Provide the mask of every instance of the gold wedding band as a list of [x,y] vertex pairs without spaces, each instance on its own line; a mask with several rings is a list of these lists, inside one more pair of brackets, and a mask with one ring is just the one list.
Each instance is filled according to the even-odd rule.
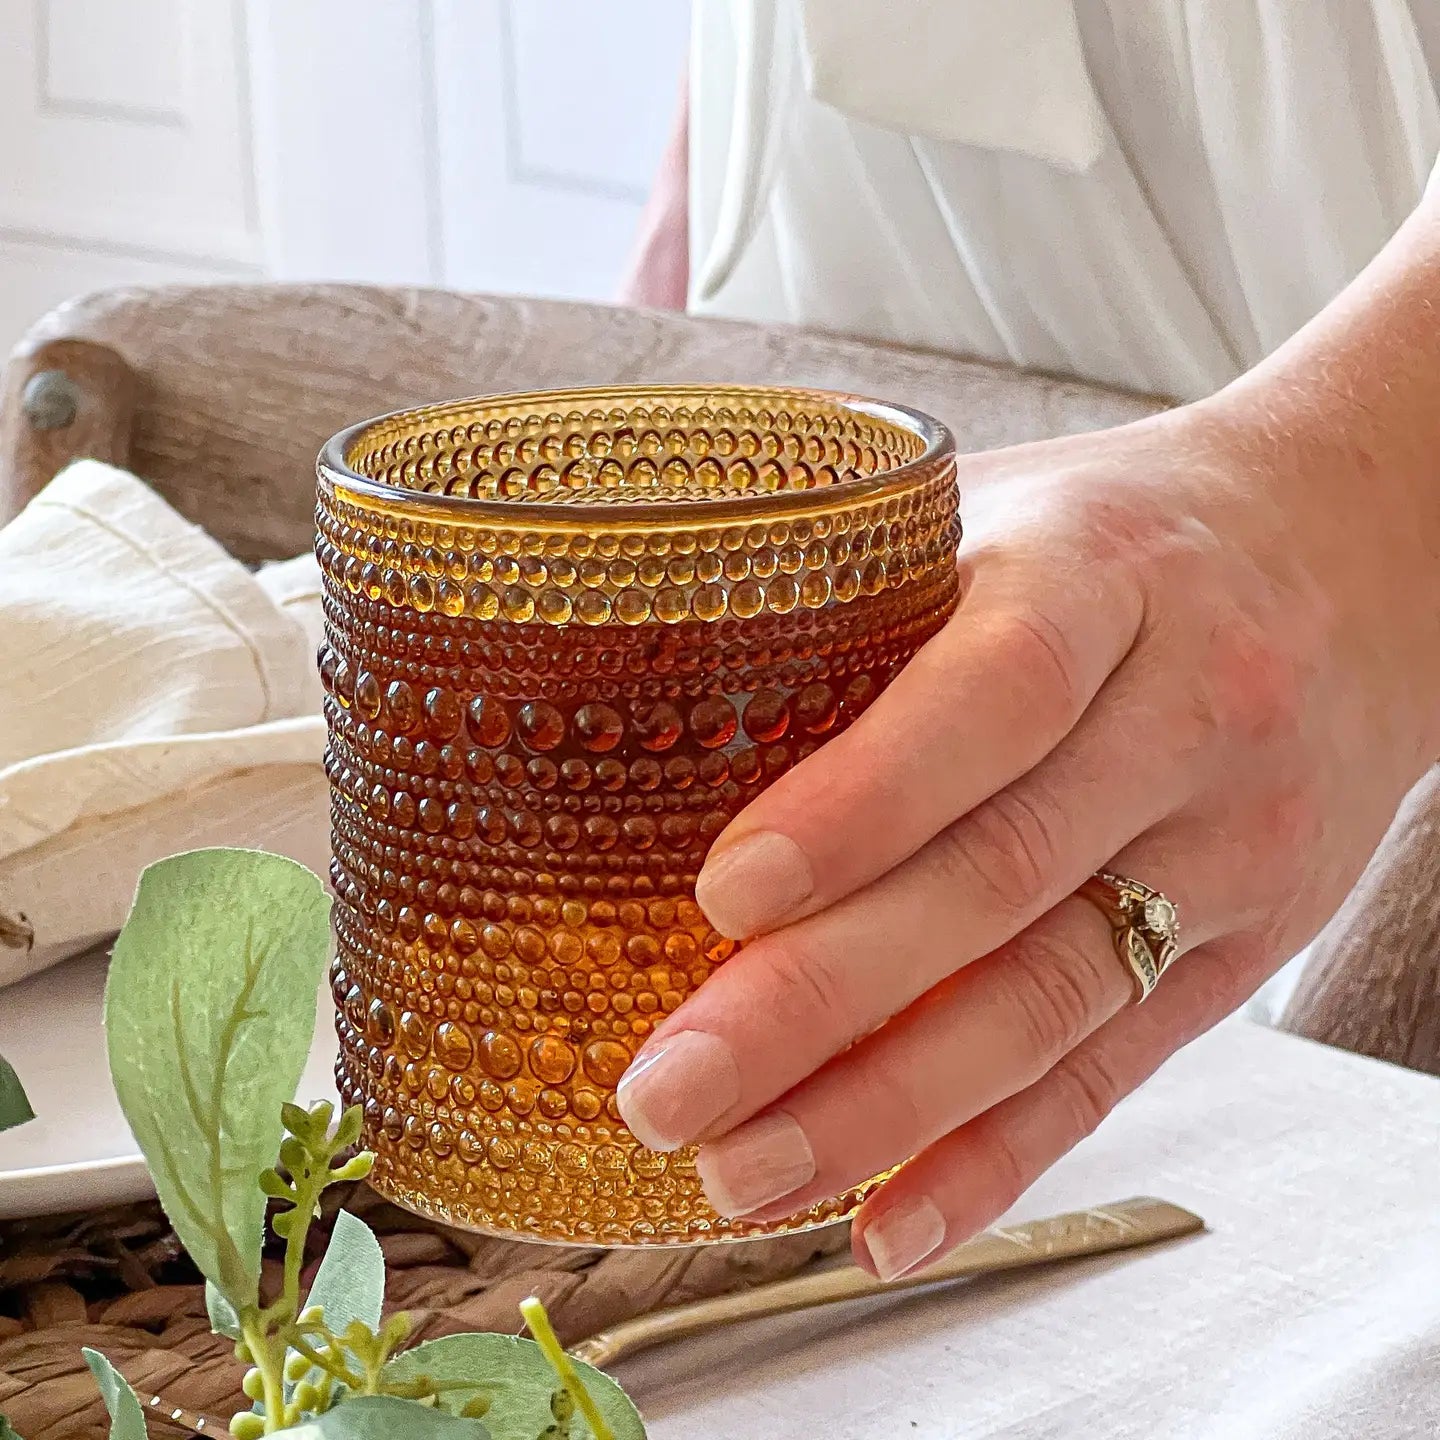
[[1130,878],[1102,871],[1089,878],[1076,893],[1096,905],[1111,923],[1117,955],[1134,976],[1137,1002],[1142,1001],[1151,993],[1178,953],[1178,910],[1174,903],[1160,892]]

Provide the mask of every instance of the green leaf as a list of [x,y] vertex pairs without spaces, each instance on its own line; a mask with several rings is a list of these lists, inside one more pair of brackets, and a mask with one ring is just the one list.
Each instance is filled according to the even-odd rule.
[[[393,1358],[383,1370],[385,1380],[414,1380],[423,1374],[442,1384],[462,1384],[466,1387],[443,1392],[439,1404],[455,1414],[466,1401],[483,1394],[493,1401],[485,1419],[495,1440],[534,1440],[552,1421],[550,1401],[560,1382],[538,1346],[533,1341],[514,1336],[487,1333],[454,1335],[427,1342]],[[645,1440],[645,1427],[633,1403],[616,1382],[598,1370],[577,1360],[572,1363],[618,1440]],[[589,1440],[593,1432],[578,1414],[572,1423],[572,1440]]]
[[143,1411],[138,1399],[130,1386],[102,1353],[89,1348],[82,1348],[82,1354],[97,1384],[111,1419],[110,1440],[147,1440],[147,1430]]
[[[347,1399],[331,1410],[303,1424],[275,1433],[293,1440],[492,1440],[491,1432],[483,1421],[458,1419],[445,1412],[393,1397],[367,1396]],[[536,1440],[535,1434],[525,1440]]]
[[254,851],[211,849],[174,856],[144,870],[131,913],[114,947],[106,994],[105,1013],[110,1070],[126,1117],[144,1155],[166,1212],[191,1258],[237,1311],[257,1301],[265,1199],[256,1183],[259,1172],[273,1163],[281,1135],[280,1106],[295,1095],[313,1035],[318,990],[329,950],[328,898],[317,876],[289,859]]
[[363,1107],[357,1104],[351,1106],[344,1110],[335,1134],[335,1146],[337,1154],[346,1150],[358,1141],[363,1125]]
[[[323,1307],[325,1324],[333,1335],[341,1335],[353,1321],[362,1321],[372,1332],[379,1329],[385,1286],[385,1264],[382,1250],[373,1232],[366,1223],[346,1210],[337,1214],[330,1240],[302,1310],[318,1305]],[[313,1366],[304,1378],[316,1382],[319,1371]],[[294,1383],[287,1382],[286,1397],[293,1395]]]
[[[24,1124],[35,1117],[20,1081],[13,1068],[0,1055],[0,1132]],[[4,1432],[0,1430],[0,1440],[6,1440]]]
[[0,1413],[0,1440],[21,1440],[21,1438],[4,1415]]
[[284,1129],[292,1135],[305,1139],[310,1138],[313,1130],[308,1111],[293,1102],[285,1102],[281,1108],[281,1116]]
[[382,1250],[374,1233],[364,1221],[347,1211],[339,1211],[326,1252],[317,1271],[308,1297],[302,1309],[317,1305],[324,1308],[325,1323],[333,1334],[341,1334],[352,1321],[361,1320],[373,1331],[379,1328],[385,1285],[385,1264]]
[[213,1332],[234,1340],[239,1339],[241,1332],[240,1319],[235,1309],[208,1279],[205,1285],[206,1308]]

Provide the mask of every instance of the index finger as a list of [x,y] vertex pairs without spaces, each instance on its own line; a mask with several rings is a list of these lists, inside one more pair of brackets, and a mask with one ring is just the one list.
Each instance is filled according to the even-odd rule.
[[948,825],[1031,769],[1067,734],[1132,644],[1140,628],[1144,604],[1135,588],[1107,580],[1095,588],[1059,585],[1036,564],[998,559],[978,564],[969,592],[946,627],[927,643],[855,723],[766,790],[717,838],[696,885],[696,899],[716,931],[735,939],[750,938],[822,909],[900,864]]

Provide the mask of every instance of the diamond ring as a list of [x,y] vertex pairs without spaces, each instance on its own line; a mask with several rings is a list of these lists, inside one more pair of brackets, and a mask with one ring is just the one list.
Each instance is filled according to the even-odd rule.
[[1111,923],[1116,951],[1134,977],[1137,1001],[1142,1001],[1150,994],[1178,953],[1179,917],[1176,905],[1160,892],[1134,879],[1102,871],[1088,879],[1076,893],[1097,906]]

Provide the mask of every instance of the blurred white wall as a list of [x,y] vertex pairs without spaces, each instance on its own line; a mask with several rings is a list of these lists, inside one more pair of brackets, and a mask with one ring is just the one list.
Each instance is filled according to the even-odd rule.
[[168,281],[342,278],[606,299],[613,293],[674,110],[689,24],[685,0],[185,0],[11,0],[0,57],[0,354],[38,314],[74,293],[103,286]]

